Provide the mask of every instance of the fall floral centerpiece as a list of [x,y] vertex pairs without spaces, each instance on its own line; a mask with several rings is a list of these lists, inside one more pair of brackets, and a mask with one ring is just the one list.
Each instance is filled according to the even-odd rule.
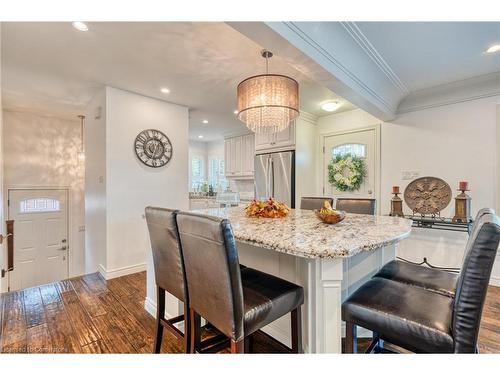
[[290,209],[287,205],[282,202],[275,201],[272,197],[265,201],[254,200],[245,208],[245,212],[248,217],[278,218],[282,218],[287,216],[290,211]]

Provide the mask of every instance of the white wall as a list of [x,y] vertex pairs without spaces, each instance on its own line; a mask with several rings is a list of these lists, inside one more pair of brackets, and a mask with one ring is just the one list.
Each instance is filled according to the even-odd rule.
[[106,92],[104,88],[91,101],[88,105],[86,112],[86,120],[84,130],[85,160],[86,165],[85,184],[85,220],[86,230],[85,234],[86,262],[86,273],[96,272],[100,264],[105,268],[107,267],[106,262]]
[[[107,88],[106,103],[106,123],[107,221],[107,271],[142,264],[149,253],[149,238],[143,218],[144,208],[149,205],[182,209],[188,209],[187,181],[188,161],[188,108],[113,88]],[[133,149],[133,143],[138,133],[149,128],[157,129],[168,135],[173,147],[173,157],[164,168],[149,168],[137,159]]]
[[[86,181],[86,186],[92,188],[86,193],[90,196],[88,209],[95,211],[88,221],[95,220],[94,224],[88,222],[87,239],[94,244],[92,267],[98,262],[99,271],[108,278],[147,269],[147,301],[154,301],[156,297],[152,259],[148,232],[143,216],[145,207],[149,205],[182,209],[188,209],[188,108],[113,88],[107,87],[100,97],[94,99],[87,112],[91,117],[98,106],[104,106],[102,113],[104,120],[89,122],[86,135],[88,157]],[[139,161],[134,152],[133,143],[138,133],[149,128],[157,129],[168,135],[173,147],[173,156],[167,165],[161,168],[149,168]],[[99,176],[103,176],[102,183],[99,182]],[[96,243],[105,241],[105,245]]]
[[[414,170],[419,172],[421,176],[434,176],[442,178],[451,185],[455,196],[458,181],[469,181],[471,191],[473,216],[481,207],[496,207],[496,150],[498,149],[496,128],[499,97],[488,98],[408,113],[400,116],[396,120],[381,124],[381,214],[386,214],[390,211],[391,187],[398,184],[403,191],[410,181],[403,181],[401,174],[403,170]],[[411,260],[420,261],[426,256],[436,265],[456,266],[460,265],[467,235],[434,230],[414,229],[410,239],[402,242],[398,250],[400,255]],[[361,110],[356,110],[320,118],[318,122],[318,136],[330,132],[360,128],[380,123],[382,122]],[[452,216],[454,208],[454,199],[442,214],[447,217]],[[321,181],[317,180],[317,193],[321,188]],[[407,207],[405,213],[410,213]]]
[[9,188],[48,188],[61,187],[69,189],[69,246],[70,250],[69,277],[76,276],[85,273],[84,227],[84,182],[85,164],[78,161],[77,155],[80,148],[80,124],[78,120],[64,119],[30,113],[5,110],[3,114],[4,118],[4,186],[5,192]]

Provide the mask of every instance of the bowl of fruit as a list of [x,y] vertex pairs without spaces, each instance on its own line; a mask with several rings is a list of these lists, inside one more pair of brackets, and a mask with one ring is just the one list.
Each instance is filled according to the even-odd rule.
[[245,208],[245,212],[248,217],[278,218],[282,218],[287,216],[290,211],[287,205],[281,202],[276,201],[270,197],[268,200],[264,201],[254,200]]
[[323,206],[320,210],[315,210],[316,215],[319,219],[325,223],[330,224],[336,224],[340,222],[344,219],[346,215],[344,211],[336,210],[335,210],[331,207],[330,202],[325,200]]

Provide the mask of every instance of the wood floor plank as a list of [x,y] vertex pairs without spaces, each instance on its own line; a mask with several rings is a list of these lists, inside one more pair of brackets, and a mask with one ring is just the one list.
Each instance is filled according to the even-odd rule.
[[53,347],[46,323],[30,327],[27,330],[27,345],[28,353],[53,353]]
[[75,291],[68,291],[62,294],[62,298],[64,303],[64,307],[79,342],[80,346],[84,346],[100,339],[101,338],[98,331],[86,311],[83,307],[78,298],[78,297]]
[[55,283],[54,284],[60,295],[64,294],[65,292],[69,292],[74,291],[70,279],[65,279],[67,280],[62,280]]
[[61,300],[59,293],[57,289],[56,284],[47,284],[39,287],[41,296],[42,297],[42,301],[45,306],[56,302],[60,302]]
[[114,312],[110,311],[105,315],[98,316],[91,319],[99,332],[102,339],[110,349],[112,353],[137,353],[137,352],[133,345],[128,341],[127,337],[123,332],[121,328],[120,318]]
[[119,297],[126,297],[131,295],[133,291],[128,286],[126,282],[120,278],[115,278],[106,281],[107,288],[116,296]]
[[118,302],[117,298],[110,293],[102,293],[98,297],[106,307],[107,310],[112,312],[119,318],[118,321],[119,326],[129,341],[134,347],[138,351],[142,348],[146,347],[146,352],[151,352],[153,348],[153,337],[150,332],[146,331],[137,318],[128,311]]
[[67,314],[63,302],[59,301],[48,305],[45,308],[47,324],[52,344],[52,351],[55,353],[81,353],[81,347],[76,332],[75,332]]
[[93,342],[83,347],[82,348],[82,353],[89,354],[105,354],[112,353],[112,352],[108,347],[103,340],[99,340],[94,342]]
[[[0,295],[0,352],[7,353],[45,352],[96,353],[151,353],[155,329],[155,319],[144,310],[144,302],[146,291],[146,273],[143,272],[106,281],[97,273],[25,290]],[[500,287],[489,287],[483,313],[478,345],[481,353],[500,353]],[[283,347],[257,331],[254,341],[255,352],[266,353],[283,353]],[[165,330],[162,346],[162,353],[183,353],[183,341]],[[365,348],[370,340],[359,339],[359,349]],[[222,353],[229,351],[223,348]]]
[[33,288],[28,288],[23,291],[26,322],[27,329],[28,328],[39,325],[45,323],[45,316],[43,306],[42,298],[38,287]]
[[23,291],[16,291],[4,295],[4,312],[2,336],[1,338],[2,342],[2,351],[16,352],[20,349],[22,353],[22,348],[26,349],[26,322],[24,310],[24,304]]
[[85,310],[86,310],[90,317],[94,317],[106,314],[106,309],[100,301],[97,294],[92,293],[89,289],[86,283],[84,283],[83,279],[72,279],[71,282],[76,293],[79,299]]
[[106,282],[99,273],[92,273],[94,274],[89,274],[82,276],[82,279],[85,284],[90,291],[95,294],[98,294],[109,291]]

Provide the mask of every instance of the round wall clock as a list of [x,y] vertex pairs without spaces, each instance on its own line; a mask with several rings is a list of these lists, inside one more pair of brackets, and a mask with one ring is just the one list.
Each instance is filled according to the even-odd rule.
[[155,168],[161,167],[167,164],[171,159],[173,150],[172,145],[168,137],[160,131],[153,129],[147,129],[138,134],[135,140],[134,145],[135,151],[137,156],[141,162],[150,167]]

